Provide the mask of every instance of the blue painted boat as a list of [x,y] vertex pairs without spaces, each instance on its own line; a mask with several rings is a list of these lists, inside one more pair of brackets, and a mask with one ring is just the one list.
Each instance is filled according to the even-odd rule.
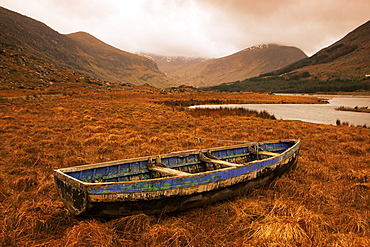
[[254,189],[269,183],[286,172],[297,163],[300,144],[300,140],[282,140],[250,144],[250,143],[199,150],[191,150],[171,153],[162,155],[142,157],[60,169],[54,171],[54,178],[56,187],[66,207],[72,214],[84,216],[90,215],[102,217],[117,217],[142,213],[149,214],[158,214],[178,211],[200,206],[244,194]]

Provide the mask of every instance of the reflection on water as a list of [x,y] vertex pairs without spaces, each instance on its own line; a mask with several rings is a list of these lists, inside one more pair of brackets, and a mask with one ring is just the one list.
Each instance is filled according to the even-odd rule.
[[355,96],[333,95],[317,95],[315,96],[329,100],[329,104],[241,104],[219,105],[211,105],[193,106],[192,108],[200,107],[201,108],[209,108],[230,107],[243,107],[248,109],[261,111],[265,110],[269,113],[274,115],[277,119],[290,120],[298,120],[315,123],[335,125],[337,120],[342,122],[347,122],[351,125],[362,125],[370,126],[370,113],[365,113],[342,111],[334,110],[340,106],[355,107],[370,107],[370,96]]

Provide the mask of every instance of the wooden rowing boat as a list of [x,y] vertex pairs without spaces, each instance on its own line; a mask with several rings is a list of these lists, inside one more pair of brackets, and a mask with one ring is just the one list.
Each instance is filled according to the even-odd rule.
[[243,144],[213,148],[202,150],[191,150],[171,153],[162,155],[142,157],[60,169],[54,171],[55,184],[63,202],[69,211],[75,215],[91,215],[105,217],[116,217],[142,213],[149,214],[157,214],[178,211],[200,206],[245,193],[253,189],[267,184],[287,171],[297,163],[300,140],[282,140],[278,141],[249,144]]

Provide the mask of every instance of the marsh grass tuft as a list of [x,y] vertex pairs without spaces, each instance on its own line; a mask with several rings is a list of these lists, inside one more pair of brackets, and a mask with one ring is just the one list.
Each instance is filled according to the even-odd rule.
[[268,241],[268,242],[279,245],[287,245],[296,246],[302,243],[307,243],[307,246],[311,244],[309,236],[306,233],[304,229],[300,226],[300,222],[293,218],[287,217],[268,217],[262,221],[257,224],[255,232],[251,235],[250,240],[258,244],[262,244],[262,245]]

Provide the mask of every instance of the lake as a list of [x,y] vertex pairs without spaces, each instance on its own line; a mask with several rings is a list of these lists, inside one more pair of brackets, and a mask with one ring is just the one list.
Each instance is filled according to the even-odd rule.
[[314,123],[323,124],[329,124],[336,125],[336,121],[340,119],[341,123],[345,122],[355,126],[362,125],[370,126],[370,114],[357,112],[340,111],[334,110],[340,106],[353,107],[370,107],[370,96],[333,95],[302,95],[302,97],[313,96],[328,100],[330,104],[239,104],[217,105],[205,105],[193,106],[190,108],[215,108],[224,107],[237,108],[241,107],[253,110],[264,111],[264,110],[273,115],[278,119],[289,120],[297,120]]

